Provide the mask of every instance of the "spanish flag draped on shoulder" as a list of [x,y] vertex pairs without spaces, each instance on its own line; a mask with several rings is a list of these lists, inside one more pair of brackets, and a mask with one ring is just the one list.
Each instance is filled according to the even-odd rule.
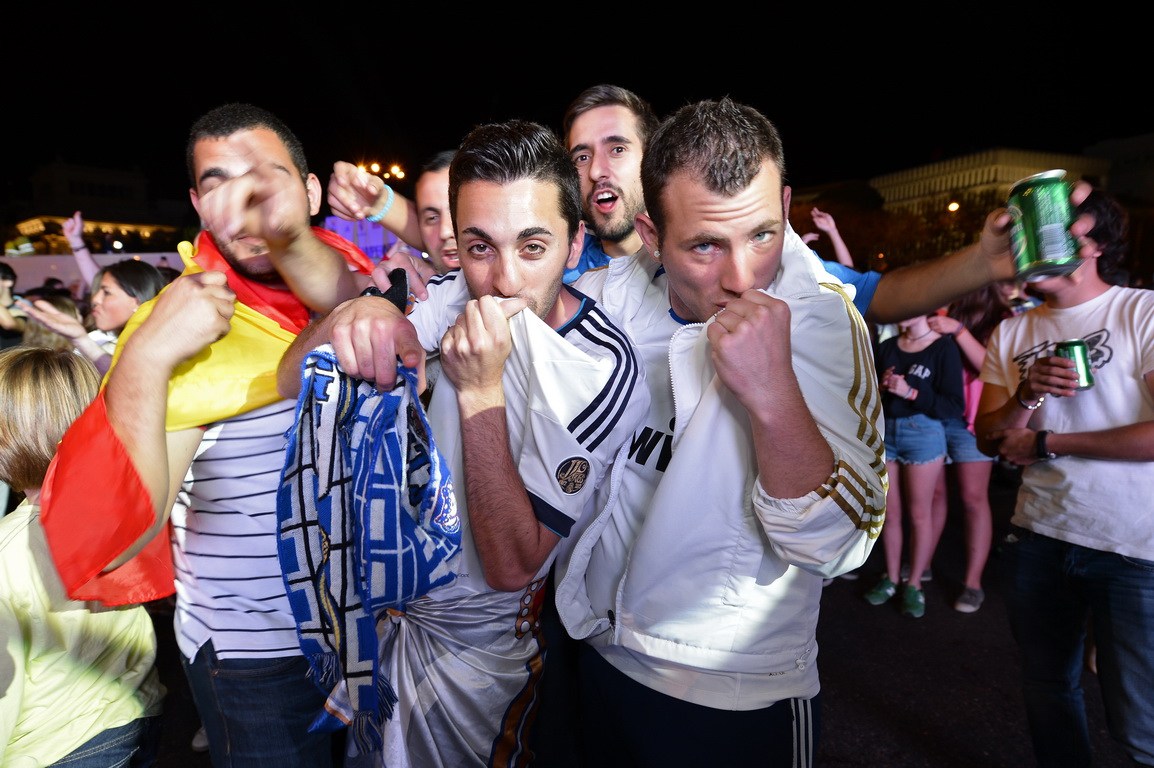
[[[52,556],[70,598],[114,605],[148,602],[175,592],[169,536],[156,536],[140,553],[108,574],[102,570],[150,528],[155,518],[152,501],[125,449],[108,421],[103,390],[66,433],[50,466],[41,491],[41,517]],[[276,390],[276,368],[283,353],[310,319],[309,310],[289,291],[249,281],[232,270],[207,232],[200,232],[195,249],[185,241],[178,248],[185,266],[181,276],[210,270],[223,271],[237,298],[229,333],[177,368],[169,382],[166,428],[173,431],[203,426],[271,404],[281,398]],[[374,264],[355,245],[326,229],[312,228],[317,237],[343,256],[353,270],[370,274]],[[124,343],[151,312],[155,299],[140,306],[121,334],[110,372],[114,370]]]

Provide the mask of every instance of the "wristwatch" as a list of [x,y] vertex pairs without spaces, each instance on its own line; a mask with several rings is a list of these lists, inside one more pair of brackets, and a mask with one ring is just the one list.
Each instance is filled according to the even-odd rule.
[[1036,456],[1038,460],[1051,460],[1057,458],[1057,454],[1047,449],[1047,437],[1051,434],[1052,430],[1041,430],[1036,433]]

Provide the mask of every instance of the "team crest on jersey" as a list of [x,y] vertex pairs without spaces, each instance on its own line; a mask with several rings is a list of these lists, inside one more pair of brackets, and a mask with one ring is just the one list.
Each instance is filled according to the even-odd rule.
[[565,494],[572,495],[578,493],[584,486],[588,478],[590,465],[585,458],[579,456],[569,458],[560,463],[556,470],[555,475],[561,489]]

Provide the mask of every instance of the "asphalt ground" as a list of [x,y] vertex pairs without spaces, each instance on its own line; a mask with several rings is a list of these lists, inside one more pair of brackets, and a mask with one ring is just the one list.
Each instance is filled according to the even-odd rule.
[[[927,611],[922,619],[900,616],[897,599],[883,606],[871,606],[862,597],[884,568],[880,541],[856,580],[836,579],[825,589],[818,631],[823,723],[817,766],[828,768],[1021,768],[1034,764],[1018,680],[1018,652],[1010,634],[1005,606],[998,589],[998,545],[1010,518],[1017,486],[1017,476],[996,467],[990,493],[995,525],[995,544],[984,576],[985,602],[977,613],[961,614],[951,608],[961,588],[964,560],[960,506],[951,498],[950,516],[932,565],[934,579],[925,584]],[[209,768],[208,754],[191,752],[189,744],[199,724],[179,663],[170,615],[158,610],[155,614],[160,646],[161,679],[168,687],[160,768]],[[1088,671],[1083,680],[1097,768],[1131,766],[1124,752],[1107,734],[1097,679]]]

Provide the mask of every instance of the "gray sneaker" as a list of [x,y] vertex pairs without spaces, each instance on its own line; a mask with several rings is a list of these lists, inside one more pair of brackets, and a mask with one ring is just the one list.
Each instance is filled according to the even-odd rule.
[[193,752],[202,753],[209,751],[209,744],[205,729],[202,725],[195,733],[191,741],[190,747]]
[[[908,563],[903,563],[901,567],[900,576],[900,580],[904,582],[908,581],[910,574],[910,567]],[[921,582],[931,582],[933,579],[932,567],[928,565],[922,575]]]
[[984,591],[980,589],[975,589],[966,587],[953,606],[955,610],[964,613],[972,613],[978,611],[984,600]]

